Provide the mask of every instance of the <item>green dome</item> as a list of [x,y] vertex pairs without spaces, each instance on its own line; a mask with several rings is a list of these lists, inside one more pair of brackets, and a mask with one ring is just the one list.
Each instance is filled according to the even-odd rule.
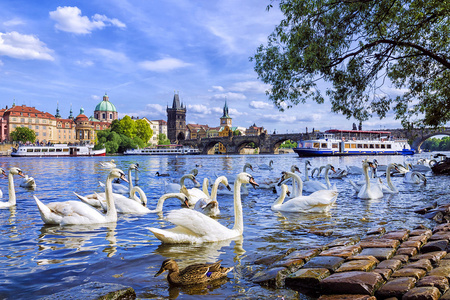
[[95,111],[102,111],[117,112],[117,111],[114,105],[114,104],[107,100],[103,100],[96,106]]

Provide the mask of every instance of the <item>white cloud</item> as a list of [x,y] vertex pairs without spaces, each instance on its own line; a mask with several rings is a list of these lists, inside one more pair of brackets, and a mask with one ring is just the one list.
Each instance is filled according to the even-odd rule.
[[205,114],[210,114],[210,110],[207,106],[200,104],[195,104],[193,105],[188,105],[187,107],[190,113]]
[[147,104],[145,108],[145,111],[149,113],[150,116],[153,116],[166,115],[166,107],[163,106],[159,104]]
[[269,85],[267,85],[259,81],[247,81],[243,82],[239,82],[234,84],[230,87],[230,91],[231,90],[239,92],[253,92],[260,93],[264,94],[266,90],[270,89],[269,88]]
[[89,53],[94,54],[98,56],[104,60],[114,62],[114,64],[118,64],[119,63],[127,65],[130,65],[131,63],[130,59],[123,53],[102,48],[95,48],[97,49],[92,49],[86,52]]
[[213,100],[244,100],[248,98],[245,95],[237,93],[229,92],[228,93],[216,94],[213,96],[212,97]]
[[221,86],[212,86],[213,89],[219,91],[219,92],[223,92],[225,89]]
[[107,26],[115,26],[120,28],[124,28],[127,26],[125,24],[116,19],[111,19],[103,15],[95,14],[91,20],[87,17],[81,15],[81,10],[77,7],[72,7],[68,6],[62,7],[58,6],[56,10],[49,12],[50,18],[56,21],[55,28],[62,31],[69,32],[77,34],[88,34],[97,29],[102,29]]
[[144,61],[139,64],[142,68],[150,71],[161,72],[165,72],[180,68],[191,66],[192,64],[184,62],[181,60],[174,58],[164,58],[159,60],[153,61]]
[[9,27],[20,25],[24,25],[25,23],[24,21],[18,18],[13,18],[13,19],[3,22],[3,25]]
[[249,105],[251,108],[258,109],[269,109],[273,108],[273,105],[266,102],[260,101],[251,101]]
[[75,64],[83,67],[88,67],[94,65],[94,62],[90,60],[79,60],[75,61]]
[[97,95],[91,95],[91,99],[95,100],[99,100],[101,98]]
[[14,58],[23,59],[48,60],[53,61],[54,59],[52,55],[54,50],[47,48],[45,43],[41,42],[38,38],[32,35],[24,35],[14,31],[7,33],[0,33],[0,55],[9,56]]

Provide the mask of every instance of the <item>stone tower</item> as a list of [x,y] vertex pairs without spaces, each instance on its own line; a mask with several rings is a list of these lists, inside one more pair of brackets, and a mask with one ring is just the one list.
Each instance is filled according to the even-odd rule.
[[223,115],[220,119],[220,126],[222,127],[229,126],[231,129],[232,125],[232,119],[233,118],[229,117],[228,111],[228,107],[226,102],[225,100],[225,104],[223,110]]
[[167,107],[167,130],[168,138],[172,144],[176,144],[180,141],[185,139],[186,125],[186,108],[180,101],[178,92],[174,96],[173,101],[172,108]]

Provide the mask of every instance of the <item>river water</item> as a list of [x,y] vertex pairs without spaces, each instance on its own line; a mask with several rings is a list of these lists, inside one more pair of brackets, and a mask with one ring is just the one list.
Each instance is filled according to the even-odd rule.
[[[19,177],[15,176],[17,205],[9,209],[0,209],[0,299],[35,299],[63,291],[69,288],[93,281],[120,284],[133,287],[139,298],[218,299],[252,299],[284,297],[289,298],[294,296],[293,291],[286,289],[273,290],[252,283],[249,277],[251,264],[255,259],[275,254],[287,249],[324,245],[337,238],[344,237],[363,236],[369,229],[383,227],[389,230],[404,228],[411,229],[421,224],[432,228],[436,223],[412,212],[436,201],[440,204],[447,203],[450,183],[450,176],[435,176],[430,172],[426,173],[428,180],[426,185],[405,184],[402,177],[393,177],[393,183],[401,193],[394,195],[387,195],[377,200],[360,200],[347,180],[357,180],[361,176],[353,175],[343,179],[331,179],[332,184],[336,183],[339,193],[336,203],[329,214],[308,214],[272,212],[271,205],[277,197],[272,191],[263,189],[250,189],[249,196],[243,196],[244,232],[243,238],[216,243],[197,245],[163,245],[146,227],[172,227],[163,219],[168,211],[180,208],[179,200],[166,200],[162,215],[152,213],[145,215],[120,215],[117,223],[105,225],[77,226],[48,226],[43,223],[33,197],[35,195],[46,204],[55,201],[77,200],[73,193],[89,194],[95,191],[102,191],[98,182],[106,179],[108,171],[99,165],[99,161],[107,161],[112,157],[78,158],[21,158],[1,157],[0,166],[6,170],[14,166],[21,168],[25,173],[35,178],[37,185],[36,190],[29,190],[19,187]],[[199,171],[197,178],[201,183],[205,176],[212,181],[216,175],[238,174],[248,161],[254,168],[252,173],[257,183],[268,177],[278,177],[281,171],[290,169],[291,164],[296,164],[304,174],[305,159],[293,154],[280,155],[192,156],[114,156],[117,166],[127,173],[128,165],[138,162],[140,166],[137,184],[147,193],[149,209],[154,209],[157,200],[164,192],[163,178],[155,176],[156,171],[171,174],[170,179],[178,179],[197,166]],[[222,266],[234,266],[234,270],[228,274],[228,279],[216,285],[193,289],[169,288],[164,274],[158,277],[154,277],[166,257],[175,259],[181,267],[198,262],[211,262],[222,259]],[[336,168],[344,168],[348,165],[361,165],[362,156],[354,157],[331,157],[309,158],[313,167],[331,163]],[[221,214],[217,221],[231,228],[234,221],[232,195],[218,195]],[[420,154],[412,157],[392,156],[376,157],[380,165],[392,162],[404,163],[405,159],[414,161],[430,154]],[[4,195],[2,201],[8,201],[7,179],[3,178],[0,182]],[[258,169],[259,164],[268,164],[270,160],[274,160],[273,171]],[[301,294],[302,299],[312,299]]]

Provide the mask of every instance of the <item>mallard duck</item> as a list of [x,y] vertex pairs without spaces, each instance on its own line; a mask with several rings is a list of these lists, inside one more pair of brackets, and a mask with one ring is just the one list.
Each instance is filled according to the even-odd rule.
[[214,263],[204,263],[194,264],[187,267],[180,271],[177,263],[172,259],[166,259],[162,264],[161,268],[154,276],[154,278],[158,276],[166,270],[168,271],[167,279],[170,285],[192,285],[204,283],[225,277],[234,267],[228,267],[228,268],[220,266],[222,259]]

